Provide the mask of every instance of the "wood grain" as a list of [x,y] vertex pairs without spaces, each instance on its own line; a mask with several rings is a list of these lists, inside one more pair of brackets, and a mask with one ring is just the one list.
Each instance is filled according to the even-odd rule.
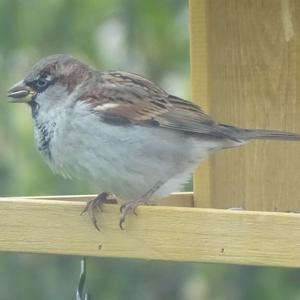
[[[192,87],[192,97],[193,101],[201,106],[206,112],[210,111],[209,93],[208,84],[208,62],[209,54],[207,32],[207,1],[189,0],[189,10],[190,14],[189,19],[190,45],[190,63]],[[195,172],[193,185],[194,197],[194,207],[212,207],[211,198],[211,185],[210,187],[211,180],[210,176],[211,172],[211,164],[210,160],[202,162],[201,167]]]
[[[198,43],[204,43],[207,47],[207,77],[206,81],[209,99],[209,109],[212,116],[218,121],[242,127],[273,129],[300,132],[300,100],[297,94],[297,83],[299,86],[299,63],[297,68],[299,42],[299,1],[293,0],[230,0],[226,1],[210,0],[204,1],[190,0],[194,3],[203,2],[206,6],[206,25],[207,33],[203,41],[199,40],[195,42],[191,41],[192,46]],[[300,191],[300,142],[274,142],[258,141],[238,149],[227,150],[216,154],[213,159],[209,176],[211,180],[210,205],[216,208],[241,207],[251,210],[280,211],[300,211],[299,195]]]
[[79,215],[85,205],[85,201],[71,201],[40,199],[0,198],[0,251],[9,251],[111,257],[120,257],[161,260],[228,263],[254,265],[265,265],[295,267],[300,267],[300,214],[263,212],[235,211],[208,209],[158,206],[141,207],[137,209],[138,216],[128,216],[124,232],[118,228],[119,206],[108,204],[103,207],[104,212],[99,215],[99,222],[102,229],[99,233],[91,224],[87,216]]
[[[160,199],[158,203],[157,204],[166,206],[187,207],[193,207],[193,192],[186,192],[182,193],[178,192],[180,193],[173,193],[167,197],[163,199]],[[95,199],[97,195],[53,195],[51,196],[44,196],[22,197],[14,197],[14,199],[33,199],[48,200],[69,201],[87,201]]]

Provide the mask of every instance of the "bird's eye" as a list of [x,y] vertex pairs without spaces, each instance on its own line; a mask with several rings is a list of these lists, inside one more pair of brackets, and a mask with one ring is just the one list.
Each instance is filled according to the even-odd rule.
[[48,82],[49,81],[45,78],[41,77],[37,80],[36,84],[38,88],[43,88],[47,86]]
[[40,93],[44,91],[48,88],[48,86],[54,83],[54,81],[50,74],[41,74],[37,79],[32,82],[32,85],[35,90]]

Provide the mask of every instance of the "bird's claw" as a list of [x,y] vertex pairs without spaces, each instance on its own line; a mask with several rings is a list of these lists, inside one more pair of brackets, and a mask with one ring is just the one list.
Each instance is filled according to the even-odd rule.
[[132,206],[132,204],[136,201],[131,201],[133,202],[124,203],[126,204],[121,205],[120,210],[120,215],[119,226],[121,230],[124,230],[123,224],[124,224],[126,216],[132,212],[134,212],[137,206]]
[[124,229],[123,225],[125,221],[127,215],[132,214],[136,215],[134,216],[138,216],[138,215],[136,211],[137,207],[141,205],[149,205],[150,203],[148,199],[147,199],[142,198],[137,200],[131,201],[122,205],[121,204],[120,210],[121,216],[120,214],[119,226],[121,230],[125,230]]
[[[111,202],[112,200],[116,200],[116,198],[113,194],[109,194],[109,193],[104,192],[100,194],[99,194],[96,198],[89,201],[87,203],[85,207],[81,213],[81,215],[87,213],[89,217],[95,228],[99,231],[100,231],[100,227],[99,227],[97,222],[96,213],[98,210],[102,211],[102,205],[106,202]],[[128,202],[120,206],[120,213],[119,226],[121,230],[124,230],[124,226],[125,220],[127,215],[132,214],[136,216],[138,215],[136,211],[136,208],[140,205],[149,205],[149,200],[143,197],[143,198]]]
[[81,213],[80,215],[82,215],[86,213],[88,214],[95,228],[99,231],[100,231],[100,228],[97,223],[96,212],[100,210],[102,213],[102,206],[106,201],[110,201],[114,199],[115,199],[114,195],[110,194],[106,192],[102,192],[104,193],[99,194],[96,198],[88,201],[84,209]]
[[125,221],[125,216],[121,215],[120,218],[119,222],[119,226],[121,230],[125,230],[124,229],[123,225]]

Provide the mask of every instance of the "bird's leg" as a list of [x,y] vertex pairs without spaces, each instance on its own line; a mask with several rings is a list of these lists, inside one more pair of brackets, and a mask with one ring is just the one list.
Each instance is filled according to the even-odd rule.
[[100,231],[100,229],[97,223],[96,214],[96,213],[98,210],[102,211],[102,205],[105,203],[110,202],[110,204],[113,200],[116,201],[116,197],[112,194],[110,194],[106,192],[103,192],[100,194],[94,199],[88,201],[84,209],[81,213],[82,216],[85,213],[87,213],[90,219],[97,230]]
[[150,202],[150,197],[163,185],[164,181],[158,181],[156,184],[141,197],[135,200],[126,203],[121,206],[120,209],[121,214],[120,216],[119,225],[122,230],[124,229],[123,226],[125,219],[128,214],[133,213],[136,215],[136,208],[141,205],[148,205],[152,202]]

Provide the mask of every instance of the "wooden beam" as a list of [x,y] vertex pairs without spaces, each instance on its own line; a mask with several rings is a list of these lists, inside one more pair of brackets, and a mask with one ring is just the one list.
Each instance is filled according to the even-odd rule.
[[[182,193],[178,192],[179,193],[173,193],[167,197],[163,199],[160,199],[158,203],[160,205],[168,206],[185,207],[193,207],[194,202],[193,199],[193,192],[186,192]],[[14,199],[33,199],[48,200],[69,201],[88,201],[96,198],[97,195],[60,195],[58,196],[44,196],[22,197],[14,197]]]
[[71,201],[42,199],[0,198],[0,251],[9,251],[111,257],[120,257],[178,261],[211,262],[253,265],[265,265],[295,267],[300,267],[300,215],[291,213],[257,212],[158,206],[141,207],[137,209],[138,216],[129,216],[126,221],[125,230],[120,230],[118,226],[119,206],[108,204],[103,207],[104,212],[99,214],[100,233],[92,226],[87,216],[79,216],[85,205],[85,201]]
[[[210,105],[210,112],[215,119],[222,122],[248,128],[261,128],[300,132],[300,100],[297,91],[300,82],[296,75],[298,68],[296,46],[299,42],[298,22],[299,16],[299,1],[291,0],[245,0],[211,1],[207,0],[207,17],[209,57],[208,62]],[[212,162],[211,187],[212,207],[221,208],[240,206],[250,210],[293,211],[300,209],[299,195],[300,191],[300,142],[292,142],[258,141],[238,149],[234,149],[217,153]]]
[[[200,105],[208,114],[210,112],[209,93],[208,61],[209,57],[208,48],[207,25],[207,1],[203,0],[189,0],[189,14],[190,12],[189,21],[190,43],[190,63],[192,87],[192,101]],[[210,176],[211,172],[211,160],[205,160],[195,173],[193,178],[194,202],[194,207],[212,207],[211,188],[211,180]]]
[[[193,101],[203,106],[217,121],[242,127],[273,129],[300,132],[300,101],[297,89],[300,80],[298,63],[299,57],[299,24],[300,2],[295,0],[230,0],[226,1],[208,0],[190,0],[190,30],[192,89]],[[300,142],[269,142],[259,141],[241,148],[217,153],[209,164],[204,164],[203,169],[197,172],[194,178],[196,206],[218,208],[241,207],[251,210],[284,211],[300,209],[300,200],[298,202],[300,174]]]

